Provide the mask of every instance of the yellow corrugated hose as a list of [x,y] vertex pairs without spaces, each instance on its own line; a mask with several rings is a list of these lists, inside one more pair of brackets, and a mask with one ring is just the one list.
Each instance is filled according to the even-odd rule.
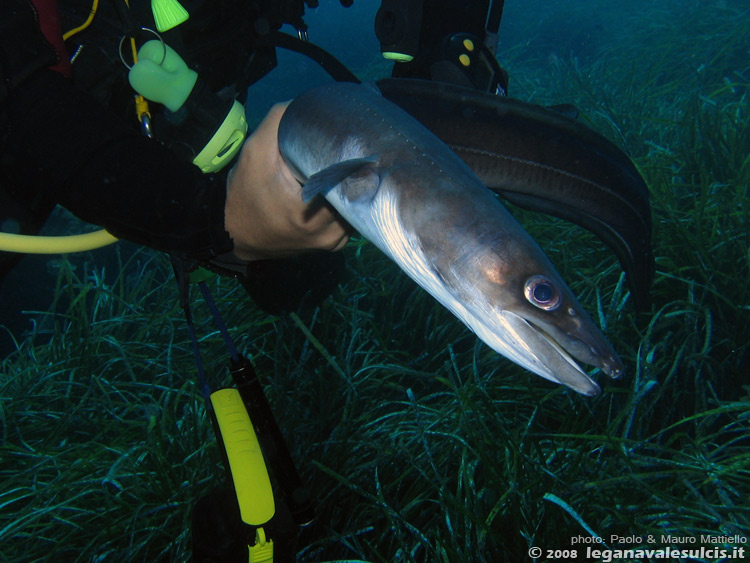
[[0,251],[34,254],[56,254],[86,251],[102,247],[117,242],[118,239],[105,230],[100,230],[93,232],[79,235],[61,236],[36,236],[0,233]]

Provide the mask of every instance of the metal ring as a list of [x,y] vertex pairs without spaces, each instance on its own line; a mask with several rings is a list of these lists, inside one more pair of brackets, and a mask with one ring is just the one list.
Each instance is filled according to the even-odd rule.
[[[140,27],[141,31],[149,32],[156,36],[157,39],[161,42],[163,49],[163,53],[162,60],[158,64],[160,67],[166,59],[167,53],[167,47],[161,35],[156,31],[150,28],[144,27]],[[125,59],[122,51],[123,43],[128,37],[127,35],[123,35],[120,39],[118,47],[118,53],[121,61],[128,70],[132,69],[132,65],[128,64]]]

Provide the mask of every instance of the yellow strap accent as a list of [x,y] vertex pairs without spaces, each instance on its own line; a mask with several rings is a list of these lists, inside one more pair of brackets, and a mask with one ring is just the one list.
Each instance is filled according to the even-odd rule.
[[[147,100],[142,95],[138,94],[135,97],[135,106],[136,116],[141,123],[144,115],[151,117]],[[134,37],[130,37],[131,50],[134,64],[138,62],[138,55],[136,42]],[[128,0],[125,0],[126,6],[130,7]]]

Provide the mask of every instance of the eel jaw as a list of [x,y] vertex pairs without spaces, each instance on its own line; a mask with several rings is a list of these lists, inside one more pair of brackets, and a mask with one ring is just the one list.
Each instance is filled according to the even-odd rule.
[[497,352],[532,372],[550,381],[564,385],[585,396],[597,396],[600,392],[600,388],[579,365],[567,350],[546,331],[523,317],[509,310],[503,310],[496,313],[492,327],[483,322],[472,327],[480,338]]
[[600,392],[600,387],[580,366],[577,362],[550,334],[540,327],[526,321],[531,330],[536,330],[539,335],[546,339],[547,343],[558,353],[560,358],[566,361],[570,369],[561,370],[553,375],[554,379],[551,380],[567,386],[580,393],[589,396],[597,396]]

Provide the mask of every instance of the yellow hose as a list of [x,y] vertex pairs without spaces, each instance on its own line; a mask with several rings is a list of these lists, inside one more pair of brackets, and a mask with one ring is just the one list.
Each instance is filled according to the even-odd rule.
[[0,233],[0,251],[34,254],[56,254],[86,251],[103,247],[113,243],[119,240],[105,230],[101,230],[80,235],[60,236],[34,236],[5,233]]

